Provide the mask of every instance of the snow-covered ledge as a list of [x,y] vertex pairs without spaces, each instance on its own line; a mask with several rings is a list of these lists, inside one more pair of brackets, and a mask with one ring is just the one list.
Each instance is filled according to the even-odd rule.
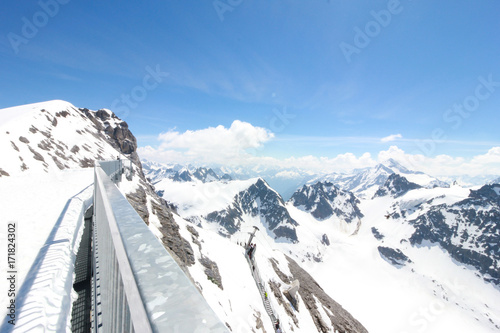
[[71,315],[72,305],[77,296],[73,289],[74,264],[80,240],[83,230],[84,214],[92,203],[92,186],[89,186],[68,200],[45,243],[40,250],[17,294],[16,301],[18,315],[15,321],[15,325],[10,325],[6,320],[0,328],[0,332],[18,332],[41,331],[66,332],[71,331]]

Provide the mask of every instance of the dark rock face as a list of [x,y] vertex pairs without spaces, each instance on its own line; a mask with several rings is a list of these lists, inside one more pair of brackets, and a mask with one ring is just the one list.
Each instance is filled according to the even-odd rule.
[[433,207],[427,212],[410,221],[416,228],[415,232],[409,239],[412,245],[419,245],[426,242],[437,244],[447,251],[456,260],[461,263],[474,266],[482,275],[485,281],[500,285],[500,185],[494,184],[484,186],[476,191],[471,191],[469,197],[464,200],[449,206],[445,204]]
[[224,174],[220,179],[224,181],[230,181],[234,179],[228,174]]
[[175,174],[173,179],[174,181],[183,182],[189,182],[193,180],[192,176],[190,172],[186,170],[185,170],[180,173]]
[[373,227],[371,229],[372,233],[377,240],[382,240],[385,236],[379,232],[377,228]]
[[417,184],[410,182],[404,177],[399,175],[400,174],[393,173],[389,177],[384,184],[377,191],[374,196],[374,198],[383,196],[390,195],[395,198],[399,197],[407,193],[408,191],[421,188],[421,186]]
[[205,217],[208,221],[220,223],[230,235],[239,230],[240,225],[243,221],[243,214],[249,214],[252,216],[260,216],[262,222],[270,232],[274,233],[275,238],[284,238],[294,242],[298,241],[295,227],[299,224],[291,218],[280,195],[270,188],[268,184],[262,179],[258,179],[256,183],[252,185],[247,189],[237,194],[234,199],[232,205],[223,210],[210,213]]
[[394,249],[386,247],[379,246],[378,248],[379,254],[380,252],[381,257],[390,263],[395,266],[400,267],[412,262],[402,251],[398,249]]
[[220,180],[220,177],[211,169],[203,168],[199,167],[201,168],[196,169],[193,175],[195,178],[200,180],[205,183],[205,182],[209,182],[215,180]]
[[40,161],[45,162],[45,161],[42,155],[36,151],[30,146],[28,146],[29,150],[33,153],[33,158],[36,160]]
[[147,197],[146,192],[143,187],[140,187],[134,192],[126,195],[127,199],[139,215],[144,222],[148,225],[149,225],[149,212],[146,205],[147,203]]
[[361,202],[350,192],[341,190],[330,182],[319,182],[313,185],[305,185],[299,190],[295,192],[289,201],[296,207],[303,207],[304,210],[310,212],[317,220],[323,220],[335,215],[349,223],[364,216],[363,215],[357,205]]
[[207,221],[216,222],[226,229],[229,234],[233,234],[239,230],[240,225],[243,220],[242,218],[243,212],[241,208],[234,202],[233,205],[221,211],[216,211],[208,214],[206,217]]
[[202,256],[202,257],[199,261],[205,268],[204,272],[209,280],[216,285],[222,290],[224,289],[222,283],[222,279],[220,275],[218,267],[216,263],[205,256]]
[[325,234],[323,234],[322,238],[321,243],[327,246],[331,245],[330,244],[330,242],[328,236]]
[[[368,332],[365,327],[338,303],[327,294],[324,291],[315,280],[292,259],[288,257],[289,267],[293,280],[299,279],[300,287],[298,292],[305,304],[319,332],[325,333],[330,331],[331,326],[340,332]],[[323,311],[329,316],[330,324],[324,322],[318,309],[319,306],[329,311]],[[316,303],[315,297],[320,302]]]
[[[119,119],[114,113],[104,110],[93,112],[86,109],[79,109],[83,116],[91,120],[95,127],[99,132],[98,137],[106,141],[132,161],[137,169],[136,173],[140,180],[140,185],[135,192],[127,194],[127,199],[145,223],[149,225],[150,214],[157,215],[161,225],[159,229],[163,236],[162,241],[165,247],[177,261],[181,267],[192,266],[195,262],[194,252],[189,242],[180,235],[178,224],[175,221],[168,203],[157,195],[153,187],[146,179],[142,170],[142,165],[137,154],[137,143],[136,139],[129,129],[127,123]],[[148,208],[148,197],[150,197],[151,208]],[[115,126],[110,125],[110,120],[114,120]],[[72,150],[79,151],[74,146]]]
[[162,226],[159,229],[163,236],[162,241],[167,250],[179,261],[181,266],[192,266],[195,262],[194,252],[190,243],[182,237],[179,231],[180,227],[175,221],[169,208],[167,203],[162,198],[157,198],[158,202],[152,201],[152,213],[156,214]]
[[[103,138],[116,149],[129,157],[128,158],[136,165],[141,165],[136,151],[137,147],[137,142],[135,137],[128,128],[128,124],[124,121],[120,121],[118,117],[114,113],[104,110],[100,110],[93,112],[85,108],[80,108],[79,110],[82,114],[82,115],[90,120],[98,131],[98,137]],[[116,126],[110,126],[110,120],[112,119],[116,122]]]
[[[285,298],[283,297],[284,293],[282,293],[280,289],[281,285],[281,283],[271,280],[269,280],[268,283],[270,288],[277,300],[279,305],[284,307],[286,312],[289,317],[291,317],[295,325],[298,326],[299,322],[294,312],[294,310],[290,304],[291,302],[297,309],[297,304],[292,303],[296,301],[288,295],[288,297],[285,295]],[[287,300],[285,300],[286,297]]]

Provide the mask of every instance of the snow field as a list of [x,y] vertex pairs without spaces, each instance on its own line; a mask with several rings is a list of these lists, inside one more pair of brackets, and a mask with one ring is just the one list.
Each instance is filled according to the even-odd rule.
[[[55,160],[63,166],[74,168],[81,167],[80,161],[90,157],[93,158],[99,155],[103,159],[115,159],[119,153],[111,146],[98,137],[94,124],[77,110],[74,106],[67,102],[57,100],[3,109],[0,109],[0,150],[5,156],[0,162],[0,167],[11,176],[27,172],[47,172],[52,169],[59,170],[59,166]],[[111,118],[107,121],[111,124],[117,123],[116,119]],[[60,113],[66,111],[65,116]]]
[[[48,174],[29,173],[0,179],[0,207],[3,217],[1,221],[0,244],[7,244],[5,239],[7,223],[16,222],[17,230],[16,257],[17,281],[16,315],[17,319],[15,327],[2,321],[2,332],[14,332],[70,330],[71,305],[76,295],[72,289],[74,262],[79,245],[79,240],[83,231],[83,215],[85,208],[89,206],[92,193],[93,169],[79,169],[75,170],[54,171]],[[0,270],[5,277],[7,267],[6,256],[0,256]],[[2,298],[2,318],[6,318],[6,298]],[[7,280],[2,278],[0,282],[0,290],[7,290]]]
[[258,179],[252,179],[243,181],[239,180],[234,180],[230,182],[211,182],[207,183],[197,182],[175,182],[169,179],[165,179],[155,184],[156,191],[164,191],[163,197],[178,206],[178,211],[181,216],[185,218],[193,216],[203,216],[209,213],[227,208],[228,204],[232,202],[235,195],[255,183]]
[[[221,320],[229,324],[234,332],[246,332],[249,327],[255,327],[256,323],[255,313],[260,311],[260,317],[267,330],[272,325],[263,306],[257,287],[250,273],[250,268],[244,256],[244,248],[210,231],[198,228],[175,214],[176,221],[180,227],[181,235],[186,239],[191,240],[192,235],[186,228],[187,224],[193,226],[198,232],[202,247],[201,252],[197,245],[192,244],[197,259],[195,265],[189,268],[189,272],[202,289],[201,293]],[[222,278],[223,291],[209,280],[204,272],[205,268],[198,261],[203,255],[216,262]],[[231,302],[235,299],[242,300]]]
[[[408,238],[412,234],[413,228],[402,220],[385,219],[384,215],[390,210],[391,199],[386,197],[363,201],[360,208],[365,215],[362,226],[357,236],[349,236],[336,230],[327,233],[332,244],[324,250],[321,263],[305,262],[308,270],[327,292],[355,317],[361,321],[370,332],[441,332],[446,331],[469,332],[491,332],[496,330],[490,320],[499,324],[498,312],[500,300],[497,288],[485,283],[470,270],[453,262],[447,253],[436,246],[426,247],[413,247],[407,243],[402,244],[399,240]],[[402,250],[414,263],[398,269],[382,259],[377,249],[380,245]],[[296,211],[290,210],[292,217],[318,235],[324,228],[317,229],[319,222]],[[430,198],[428,190],[422,190],[408,192],[408,200],[422,202]],[[382,241],[376,241],[371,232],[371,227],[375,227],[386,236]],[[468,195],[468,190],[455,195],[447,202],[455,202]],[[303,237],[303,228],[297,228],[298,238]],[[425,198],[417,198],[415,192],[419,192]],[[449,189],[440,189],[438,191],[445,191]],[[332,232],[337,234],[331,237]]]

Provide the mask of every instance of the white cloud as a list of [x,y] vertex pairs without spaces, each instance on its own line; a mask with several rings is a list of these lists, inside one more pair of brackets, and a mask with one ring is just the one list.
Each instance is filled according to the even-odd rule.
[[408,154],[396,146],[391,146],[388,150],[379,152],[378,161],[382,162],[388,158],[392,158],[411,170],[421,171],[430,175],[438,177],[443,176],[459,176],[466,175],[470,176],[493,175],[500,175],[500,147],[492,147],[487,153],[470,158],[458,157],[454,157],[444,154],[431,157],[421,154]]
[[290,179],[292,179],[300,177],[300,175],[299,173],[294,171],[284,170],[285,171],[278,172],[276,175],[277,178]]
[[393,134],[386,137],[382,138],[381,139],[380,141],[384,143],[387,142],[395,141],[397,139],[401,139],[402,137],[402,135],[400,134]]
[[161,145],[156,149],[149,146],[138,149],[141,157],[156,160],[167,160],[178,163],[199,163],[242,164],[253,157],[246,150],[257,149],[274,137],[274,134],[264,128],[254,126],[248,123],[237,120],[236,119],[228,129],[223,126],[212,127],[194,131],[189,130],[183,133],[173,130],[161,134],[157,137]]
[[[268,168],[284,169],[278,175],[283,178],[296,176],[289,171],[292,168],[298,168],[304,172],[317,173],[350,172],[354,169],[364,168],[373,166],[390,158],[395,160],[411,170],[421,171],[433,176],[461,176],[500,175],[500,147],[496,146],[490,149],[486,153],[469,158],[451,156],[447,155],[429,156],[419,152],[408,153],[395,145],[390,146],[387,150],[379,151],[376,157],[367,152],[359,156],[349,153],[340,154],[334,157],[304,156],[295,156],[280,159],[270,156],[262,156],[263,146],[274,138],[274,134],[265,128],[257,127],[245,122],[235,120],[229,128],[221,126],[181,133],[173,130],[160,134],[158,138],[160,144],[158,148],[148,146],[139,148],[140,156],[157,162],[202,165],[216,164],[220,165],[249,167],[255,170],[264,170]],[[390,137],[401,137],[397,134]]]

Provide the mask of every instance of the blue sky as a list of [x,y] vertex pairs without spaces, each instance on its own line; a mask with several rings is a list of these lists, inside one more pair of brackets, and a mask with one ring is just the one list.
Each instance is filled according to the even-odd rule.
[[487,154],[500,145],[498,113],[500,106],[500,2],[493,0],[476,2],[461,0],[341,1],[337,0],[253,1],[248,0],[87,2],[72,0],[5,2],[0,28],[1,79],[0,108],[53,99],[64,99],[79,107],[111,109],[128,122],[141,147],[148,146],[149,156],[161,155],[165,159],[190,152],[187,143],[176,145],[158,139],[160,133],[176,133],[179,138],[188,131],[201,131],[220,126],[229,131],[235,119],[266,130],[270,135],[239,149],[252,150],[252,156],[286,159],[307,156],[334,158],[351,153],[358,159],[367,152],[374,161],[380,153],[397,147],[407,154],[418,154],[434,159],[441,155],[468,159]]

